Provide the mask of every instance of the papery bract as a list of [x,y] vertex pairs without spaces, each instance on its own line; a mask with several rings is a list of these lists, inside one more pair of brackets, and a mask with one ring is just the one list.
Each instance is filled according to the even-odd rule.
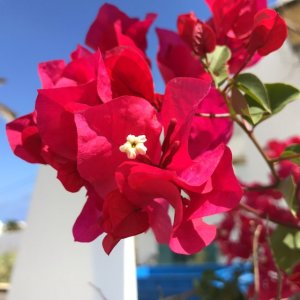
[[261,56],[265,56],[281,47],[287,36],[287,27],[285,22],[279,15],[276,11],[269,9],[265,9],[260,11],[255,15],[254,20],[254,25],[253,30],[251,33],[248,48],[249,53],[254,53],[256,50]]
[[252,28],[253,20],[256,13],[267,6],[267,0],[240,0],[236,1],[232,0],[206,0],[206,2],[210,8],[212,15],[212,23],[217,34],[219,42],[226,42],[226,37],[234,36],[240,38],[248,35]]
[[113,98],[125,95],[133,95],[147,99],[150,103],[154,104],[154,86],[151,71],[144,57],[134,49],[123,47],[119,47],[107,52],[104,60],[106,68],[110,78]]
[[51,61],[43,62],[38,65],[38,71],[40,79],[42,84],[42,88],[49,88],[71,86],[86,83],[90,80],[95,79],[96,75],[98,61],[99,55],[95,53],[92,53],[83,47],[78,45],[77,49],[71,53],[71,62],[67,63],[63,60],[55,60]]
[[[229,262],[236,258],[240,258],[244,260],[248,259],[252,256],[252,252],[254,233],[258,225],[261,226],[261,230],[258,241],[259,243],[258,253],[259,253],[256,263],[258,264],[259,277],[259,285],[265,288],[260,288],[258,292],[260,299],[264,300],[275,299],[278,294],[278,270],[268,241],[268,237],[272,232],[273,226],[267,223],[262,222],[260,218],[246,213],[242,211],[235,210],[227,214],[219,226],[217,241],[218,241],[222,252],[226,255],[229,260]],[[291,280],[285,272],[281,271],[282,289],[282,297],[288,297],[299,290],[299,287]],[[248,297],[253,297],[255,293],[253,283],[248,290]]]
[[[276,140],[272,140],[268,143],[266,148],[265,150],[268,156],[271,158],[275,159],[280,158],[286,148],[290,146],[296,145],[300,145],[300,138],[299,136],[295,136],[287,139],[283,141]],[[300,168],[299,164],[296,163],[291,160],[285,159],[287,160],[282,160],[277,163],[277,166],[278,174],[281,178],[285,178],[291,175],[292,175],[296,184],[299,185],[300,179]],[[300,202],[300,195],[298,195],[299,199]]]
[[[225,214],[223,219],[219,225],[218,230],[217,241],[224,256],[225,255],[229,263],[238,258],[245,259],[249,259],[252,255],[252,250],[253,236],[255,229],[257,225],[262,223],[259,219],[250,217],[238,210],[234,210],[230,212]],[[260,235],[260,241],[265,242],[265,230],[263,230]]]
[[[265,287],[258,290],[259,299],[264,300],[268,300],[277,298],[278,292],[278,270],[275,262],[274,261],[272,251],[266,243],[260,248],[259,263],[258,269],[259,271],[259,282],[260,286]],[[286,273],[281,272],[281,298],[287,298],[299,292],[300,288],[293,282],[289,279]],[[249,289],[248,296],[252,298],[255,293],[253,284]]]
[[[126,163],[117,171],[118,182],[123,195],[128,195],[134,209],[128,213],[126,217],[130,219],[132,213],[140,210],[140,214],[146,206],[149,218],[157,218],[158,212],[162,221],[166,226],[163,232],[165,237],[170,237],[166,241],[160,231],[154,230],[158,241],[162,241],[169,244],[172,250],[179,253],[186,254],[195,253],[211,242],[214,237],[215,232],[215,228],[202,222],[200,218],[189,218],[188,213],[183,205],[181,196],[178,189],[179,185],[175,183],[176,179],[176,175],[169,171],[161,170],[157,168],[139,163]],[[169,202],[175,210],[175,214],[173,226],[168,226],[169,222],[169,217],[166,212],[162,208],[158,210],[156,198],[162,198]],[[124,222],[121,230],[127,230]],[[116,235],[114,230],[109,234]],[[155,224],[149,222],[148,227]],[[157,209],[152,208],[154,203]],[[193,226],[197,224],[202,227]],[[111,202],[106,202],[108,206]],[[193,239],[189,238],[193,235]],[[169,232],[166,231],[169,227]]]
[[77,136],[76,131],[75,124],[73,120],[73,116],[76,111],[81,111],[86,109],[90,106],[98,105],[100,102],[96,92],[95,82],[92,82],[86,85],[75,87],[67,87],[56,89],[44,89],[40,90],[36,101],[37,121],[38,129],[44,143],[48,145],[53,151],[67,158],[76,159]]
[[177,20],[177,27],[179,35],[183,40],[187,42],[187,43],[195,53],[197,55],[201,57],[206,54],[213,51],[216,45],[216,39],[215,34],[209,25],[197,19],[194,13],[190,13],[188,14],[180,15]]
[[35,113],[30,113],[32,114],[25,115],[7,124],[6,128],[9,142],[14,154],[26,161],[32,163],[40,163],[44,165],[45,161],[41,154],[42,149],[43,145],[40,137],[38,131],[36,124],[36,117]]
[[[51,154],[47,158],[47,162],[55,168],[58,172],[58,176],[61,180],[67,190],[72,191],[76,191],[84,184],[77,172],[76,160],[77,156],[77,134],[74,119],[74,112],[85,110],[90,106],[99,104],[99,99],[96,90],[96,82],[91,82],[81,86],[67,87],[52,89],[46,89],[40,90],[36,101],[37,123],[37,127],[42,140],[47,147]],[[69,181],[68,174],[72,177],[76,177]]]
[[126,141],[126,137],[130,134],[137,135],[145,135],[152,138],[146,143],[148,149],[147,154],[155,162],[160,150],[159,137],[161,130],[161,125],[157,120],[156,113],[152,106],[145,99],[129,96],[122,96],[102,105],[90,109],[76,115],[76,123],[78,138],[78,168],[81,176],[91,183],[100,196],[105,196],[105,194],[115,188],[114,177],[114,173],[117,166],[124,161],[127,160],[127,156],[118,149]]
[[[176,119],[176,124],[171,134],[163,144],[161,157],[157,156],[160,150],[159,139],[160,128],[153,117],[153,109],[145,100],[132,97],[122,97],[99,107],[92,108],[76,116],[77,131],[79,135],[78,150],[79,170],[84,179],[92,185],[99,195],[104,197],[103,214],[101,221],[96,220],[107,234],[103,241],[103,246],[106,252],[110,252],[120,239],[140,233],[152,228],[158,241],[168,242],[173,251],[184,254],[195,253],[210,243],[215,235],[215,227],[204,223],[202,217],[229,210],[236,206],[241,196],[241,190],[232,170],[230,150],[223,145],[202,154],[196,162],[191,159],[188,152],[188,138],[194,114],[199,104],[209,91],[211,82],[190,78],[178,78],[169,82],[164,98],[161,114],[162,124],[166,133],[173,119]],[[128,133],[136,135],[144,134],[149,137],[147,146],[150,150],[146,161],[142,158],[130,163],[125,155],[119,151],[119,146],[123,144]],[[167,212],[168,203],[176,211],[172,227]],[[161,234],[152,221],[159,218],[166,229]],[[81,224],[80,218],[86,219],[85,208],[76,223]],[[182,198],[181,191],[185,192],[190,200]]]
[[103,103],[113,100],[111,99],[123,95],[132,95],[144,97],[150,102],[154,103],[154,89],[152,75],[146,59],[135,48],[121,47],[117,47],[110,51],[107,51],[103,56],[99,51],[94,53],[90,52],[82,46],[78,46],[76,50],[71,55],[71,60],[68,64],[63,61],[50,61],[39,64],[39,72],[43,88],[48,88],[74,86],[87,83],[92,80],[97,80],[97,87],[98,95]]
[[157,16],[154,14],[147,14],[145,20],[141,21],[138,19],[129,17],[115,6],[107,3],[101,7],[95,20],[88,31],[86,38],[86,44],[97,51],[98,47],[103,53],[117,46],[124,46],[124,45],[136,47],[143,52],[145,52],[147,46],[146,35],[149,28]]
[[[39,74],[42,84],[43,88],[51,88],[57,85],[59,86],[59,81],[63,76],[63,71],[66,66],[66,62],[63,60],[55,60],[46,62],[39,64],[38,69]],[[73,85],[72,81],[71,81],[67,84]]]
[[89,107],[110,101],[115,97],[123,95],[131,95],[142,96],[154,105],[156,105],[152,76],[146,60],[140,53],[133,49],[119,47],[107,52],[104,58],[100,52],[92,53],[83,47],[79,46],[71,55],[71,62],[67,64],[63,60],[45,62],[39,65],[39,72],[42,83],[44,89],[39,90],[36,111],[32,114],[17,119],[7,126],[7,133],[14,153],[27,161],[49,164],[58,171],[58,177],[69,191],[75,192],[83,185],[83,181],[77,172],[77,164],[76,160],[77,146],[76,128],[74,126],[74,112],[83,111]]
[[157,63],[163,78],[167,82],[176,77],[185,77],[206,78],[210,77],[205,71],[201,63],[197,58],[193,56],[190,48],[179,36],[177,33],[167,30],[157,28],[156,30],[159,40],[159,51],[157,55]]
[[[180,170],[177,174],[176,170],[162,170],[156,167],[136,162],[123,164],[117,171],[117,181],[120,191],[110,195],[110,197],[116,197],[115,201],[121,201],[125,207],[119,211],[123,216],[113,227],[113,219],[117,217],[111,214],[117,210],[112,208],[109,217],[111,227],[106,229],[108,239],[104,246],[106,251],[110,252],[117,241],[124,237],[136,234],[135,230],[142,232],[153,226],[146,218],[155,218],[156,212],[148,209],[158,197],[166,200],[176,210],[172,228],[167,226],[169,218],[166,213],[159,216],[165,225],[164,236],[169,236],[169,246],[175,252],[183,254],[191,254],[199,251],[213,240],[215,235],[215,227],[202,222],[202,217],[229,210],[235,206],[241,197],[241,191],[232,171],[230,157],[228,157],[228,151],[222,155],[222,150],[218,149],[220,157],[216,158],[216,152],[212,152],[199,160],[199,164],[193,164],[194,170],[190,178],[185,175],[193,169]],[[131,222],[136,224],[132,214],[137,218],[141,218],[145,221],[134,226]],[[205,169],[204,164],[209,160],[209,156],[217,161],[215,164],[207,164]],[[189,196],[190,200],[182,198],[180,191],[181,189]],[[110,198],[105,201],[107,208],[115,202]],[[162,241],[160,232],[154,229],[157,240]],[[227,182],[222,181],[223,174],[226,174]]]
[[240,71],[241,69],[254,64],[259,61],[261,57],[258,55],[253,53],[249,54],[248,48],[249,38],[254,26],[254,18],[257,12],[267,7],[267,0],[240,0],[236,1],[232,0],[206,0],[207,3],[212,13],[212,17],[207,23],[212,27],[216,34],[217,40],[217,44],[222,45],[226,45],[231,51],[231,60],[228,62],[230,71],[233,74]]
[[87,200],[80,214],[74,224],[73,229],[73,234],[75,241],[84,242],[91,242],[101,234],[103,233],[103,229],[101,225],[103,204],[103,199],[96,194],[91,188],[88,188],[88,195]]
[[227,144],[231,137],[233,130],[233,121],[229,118],[212,118],[202,117],[201,118],[201,113],[212,114],[217,114],[228,113],[228,109],[223,97],[215,88],[212,88],[207,96],[203,100],[198,107],[197,111],[200,115],[195,117],[192,124],[191,131],[189,139],[189,150],[191,157],[195,159],[199,155],[205,151],[209,150],[214,148],[221,143]]

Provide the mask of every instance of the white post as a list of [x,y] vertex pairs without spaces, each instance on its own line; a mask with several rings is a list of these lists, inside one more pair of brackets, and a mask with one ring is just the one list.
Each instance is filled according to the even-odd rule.
[[110,256],[106,255],[102,249],[100,238],[92,243],[86,244],[75,243],[72,236],[72,226],[84,203],[85,199],[84,191],[74,194],[66,192],[55,177],[55,172],[47,167],[42,167],[39,174],[28,220],[28,225],[24,235],[13,276],[11,290],[8,296],[8,300],[64,300],[68,299],[77,300],[94,300],[98,299],[115,300],[137,300],[136,271],[133,239],[128,239],[118,245],[112,252]]

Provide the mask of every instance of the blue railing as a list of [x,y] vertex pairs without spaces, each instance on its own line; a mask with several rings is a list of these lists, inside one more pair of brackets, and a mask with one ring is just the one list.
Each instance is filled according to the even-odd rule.
[[[221,289],[226,281],[231,281],[238,272],[237,284],[240,291],[244,293],[246,292],[249,286],[253,281],[252,267],[251,264],[234,264],[225,266],[223,265],[212,263],[205,263],[205,264],[193,266],[188,265],[186,266],[181,265],[159,266],[140,266],[137,270],[139,300],[156,300],[165,298],[171,296],[185,293],[188,294],[195,288],[195,281],[200,280],[204,271],[213,270],[216,277],[221,280],[215,279],[211,282],[216,289]],[[199,296],[191,296],[186,299],[192,300],[196,300],[200,299]]]

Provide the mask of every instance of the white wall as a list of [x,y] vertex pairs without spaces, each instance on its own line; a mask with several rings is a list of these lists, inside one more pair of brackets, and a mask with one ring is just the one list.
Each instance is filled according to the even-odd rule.
[[1,234],[0,235],[0,254],[7,252],[17,252],[20,246],[20,243],[23,236],[23,230],[18,230],[20,231],[5,232]]
[[100,239],[93,243],[87,244],[74,243],[72,235],[72,226],[85,200],[84,192],[73,194],[66,192],[55,177],[55,172],[47,167],[41,167],[28,219],[28,226],[25,232],[22,244],[13,276],[11,291],[8,300],[89,300],[104,299],[99,292],[99,288],[107,300],[133,300],[137,298],[134,250],[133,240],[129,239],[117,246],[109,257],[103,252]]

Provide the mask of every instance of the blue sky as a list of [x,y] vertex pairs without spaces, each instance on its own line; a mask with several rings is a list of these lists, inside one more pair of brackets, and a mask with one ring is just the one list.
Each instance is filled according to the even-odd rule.
[[[37,74],[37,63],[54,59],[68,59],[69,53],[75,48],[78,43],[83,43],[86,32],[104,1],[54,0],[49,1],[37,0],[0,0],[0,77],[4,77],[8,80],[5,85],[0,87],[0,102],[6,104],[19,115],[27,114],[33,110],[36,94],[36,90],[41,86]],[[0,120],[0,220],[11,219],[25,219],[37,171],[37,166],[26,163],[13,155],[6,140],[4,120]],[[149,34],[149,56],[153,61],[157,48],[157,41],[154,31],[154,27],[159,27],[175,29],[177,15],[193,10],[200,18],[205,19],[209,16],[209,12],[203,0],[125,0],[105,1],[114,4],[131,16],[143,18],[147,12],[156,12],[159,16]],[[153,62],[153,72],[157,90],[162,91],[163,85],[155,64]]]

